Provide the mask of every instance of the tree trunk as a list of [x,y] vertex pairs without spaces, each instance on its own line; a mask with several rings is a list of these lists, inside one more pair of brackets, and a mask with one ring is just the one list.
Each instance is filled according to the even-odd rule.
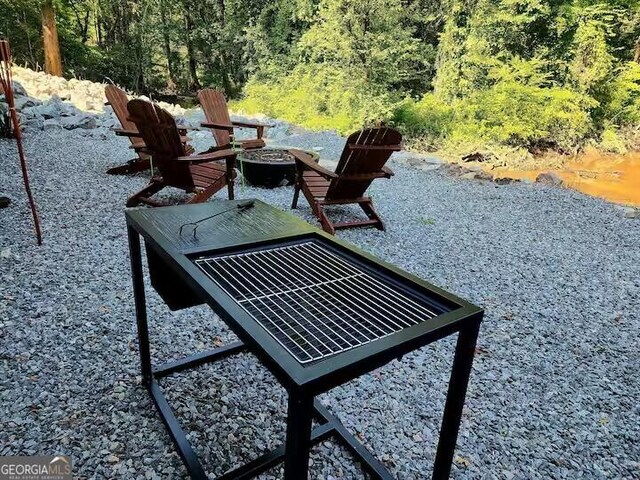
[[191,79],[191,89],[195,91],[201,89],[201,85],[199,82],[197,75],[197,62],[195,57],[195,53],[191,37],[191,33],[193,29],[193,22],[190,11],[190,3],[185,1],[184,4],[185,33],[187,50],[189,67],[189,72]]
[[98,46],[102,48],[103,47],[102,24],[101,15],[99,7],[99,2],[95,2],[94,7],[95,7],[94,18],[97,41]]
[[90,15],[91,13],[90,6],[85,5],[84,11],[81,12],[77,5],[71,0],[69,2],[69,3],[74,13],[76,20],[77,28],[80,35],[82,43],[86,44],[89,34]]
[[162,26],[162,31],[165,55],[167,60],[168,71],[169,77],[169,84],[168,86],[170,90],[174,90],[176,85],[175,71],[173,65],[171,48],[170,41],[170,35],[169,26],[167,21],[166,8],[164,1],[161,1],[160,7],[160,11]]
[[635,43],[634,60],[636,63],[640,63],[640,38],[639,36]]
[[[231,78],[229,71],[229,63],[227,60],[227,56],[223,48],[218,54],[220,72],[223,84],[223,88],[227,96],[233,96],[235,93],[235,85]],[[223,32],[226,30],[226,13],[224,0],[217,0],[217,13],[220,26]]]
[[52,75],[62,76],[62,63],[59,42],[56,25],[55,12],[53,7],[52,0],[46,0],[42,6],[42,23],[45,63],[45,72]]
[[233,97],[236,93],[235,83],[233,82],[229,73],[229,67],[227,61],[226,55],[224,53],[220,53],[218,59],[219,57],[219,66],[223,84],[223,88],[225,92],[228,97]]

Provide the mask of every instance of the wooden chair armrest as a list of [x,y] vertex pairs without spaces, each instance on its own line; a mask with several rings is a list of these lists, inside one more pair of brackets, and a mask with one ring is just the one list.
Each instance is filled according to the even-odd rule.
[[[145,145],[144,147],[140,147],[134,148],[134,151],[137,153],[143,153],[148,155],[153,156],[153,151],[152,151]],[[133,148],[133,146],[132,146],[128,148]]]
[[402,150],[401,145],[397,144],[398,145],[371,145],[351,144],[347,144],[348,148],[352,150],[356,150],[387,151],[398,151]]
[[203,127],[212,129],[225,130],[230,131],[228,132],[233,133],[234,126],[232,125],[216,123],[206,122],[202,122],[200,125]]
[[201,126],[206,128],[222,130],[226,130],[233,135],[234,128],[256,128],[258,140],[262,138],[264,132],[264,128],[273,126],[271,125],[263,124],[252,122],[236,121],[232,121],[231,125],[212,122],[202,122]]
[[233,126],[248,128],[256,128],[256,129],[260,127],[265,128],[269,128],[274,126],[270,124],[263,124],[258,122],[240,121],[232,121]]
[[289,153],[295,158],[296,162],[296,169],[300,163],[304,169],[310,169],[316,172],[322,176],[330,180],[339,177],[336,173],[329,170],[321,166],[314,161],[311,155],[303,151],[295,149],[288,149]]
[[340,180],[351,180],[356,181],[373,180],[379,178],[389,178],[389,176],[386,172],[380,171],[381,172],[376,172],[356,174],[344,174],[340,175]]
[[177,157],[176,160],[179,161],[198,163],[208,162],[225,159],[235,159],[237,152],[231,149],[222,150],[213,152],[190,155]]
[[274,125],[263,124],[255,122],[237,121],[232,121],[232,123],[235,127],[242,128],[255,128],[257,133],[257,138],[262,139],[264,133],[264,129]]
[[142,136],[139,131],[135,130],[128,130],[120,128],[113,128],[115,129],[111,129],[115,132],[116,135],[121,136],[134,137],[138,138]]
[[395,174],[389,167],[383,166],[379,172],[375,172],[356,174],[346,174],[340,175],[340,180],[371,180],[379,178],[389,178]]
[[[230,145],[224,145],[220,146],[216,145],[214,145],[209,148],[208,149],[201,152],[198,154],[206,154],[223,150],[228,150],[230,149]],[[231,149],[238,150],[239,152],[240,148],[239,147],[235,148],[232,144]]]

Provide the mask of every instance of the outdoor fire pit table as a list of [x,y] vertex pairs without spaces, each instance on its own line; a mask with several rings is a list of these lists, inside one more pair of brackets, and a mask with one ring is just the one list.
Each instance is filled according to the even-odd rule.
[[[334,435],[360,462],[373,479],[393,479],[387,470],[315,397],[423,346],[457,332],[458,336],[432,478],[443,480],[449,476],[479,328],[483,315],[482,309],[374,257],[290,215],[260,201],[227,201],[161,208],[128,210],[126,214],[143,381],[192,479],[208,478],[170,407],[158,382],[162,377],[224,358],[245,349],[254,354],[288,391],[288,407],[285,445],[221,476],[218,480],[250,479],[284,461],[284,480],[307,480],[310,446]],[[145,244],[151,284],[172,311],[207,303],[241,340],[234,343],[153,368],[151,363],[140,236]],[[314,417],[318,425],[311,429]]]
[[[273,147],[242,151],[237,158],[237,164],[244,178],[250,185],[255,186],[269,188],[274,188],[284,186],[293,185],[295,181],[295,158],[291,155],[286,147]],[[319,160],[319,155],[313,151],[306,151],[313,157],[316,162]]]

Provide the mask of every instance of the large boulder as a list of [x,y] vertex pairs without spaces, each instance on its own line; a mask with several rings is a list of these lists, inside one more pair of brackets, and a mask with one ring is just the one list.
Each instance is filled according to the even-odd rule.
[[21,125],[26,132],[33,131],[44,130],[44,118],[40,116],[35,116],[27,118],[24,118],[24,116],[20,116],[22,117],[20,121]]
[[563,182],[562,178],[555,172],[545,172],[539,174],[536,178],[536,182],[539,183],[552,186],[562,186]]
[[462,161],[467,162],[495,162],[497,159],[496,155],[491,152],[473,152],[466,155],[462,156]]
[[48,118],[50,119],[45,119],[43,122],[43,130],[47,131],[50,130],[58,130],[62,129],[62,126],[57,118]]
[[195,124],[189,119],[183,116],[177,116],[179,117],[175,117],[176,123],[176,125],[180,128],[194,128],[200,126],[196,124]]
[[120,124],[115,115],[109,112],[104,112],[106,113],[99,114],[95,116],[96,121],[98,127],[103,127],[108,129],[115,128],[119,128]]
[[63,102],[58,96],[54,95],[51,99],[38,106],[27,108],[23,111],[30,116],[41,116],[46,119],[51,119],[66,116],[71,116],[81,114],[83,113],[71,104]]
[[291,125],[288,123],[283,121],[271,120],[272,121],[263,122],[273,126],[265,129],[265,137],[272,140],[279,140],[284,138],[290,135]]
[[67,130],[84,129],[92,129],[96,128],[96,120],[94,116],[83,114],[61,117],[58,122],[62,127]]
[[15,106],[17,111],[21,111],[27,108],[35,107],[36,106],[41,105],[41,103],[38,99],[28,96],[21,96],[15,98]]
[[[0,100],[0,137],[10,137],[12,132],[12,128],[9,113],[9,108],[8,104]],[[0,97],[1,98],[5,97]]]
[[625,218],[634,219],[639,219],[640,217],[640,208],[629,207],[625,207],[627,208],[624,208],[624,216]]
[[14,80],[13,83],[13,89],[14,95],[15,97],[22,96],[26,96],[28,95],[24,87],[18,82]]
[[52,99],[38,106],[31,107],[24,110],[27,115],[34,116],[39,116],[45,119],[51,119],[59,117],[63,115],[64,109],[64,105],[59,101]]

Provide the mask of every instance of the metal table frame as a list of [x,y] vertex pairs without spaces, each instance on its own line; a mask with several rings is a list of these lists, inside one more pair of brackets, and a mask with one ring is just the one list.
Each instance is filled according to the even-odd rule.
[[[436,318],[428,328],[417,329],[409,335],[394,335],[319,362],[320,368],[304,367],[289,355],[285,355],[260,330],[238,321],[239,310],[235,309],[231,299],[203,287],[204,274],[199,274],[186,255],[213,249],[212,245],[179,249],[163,235],[154,230],[153,222],[139,210],[130,210],[126,213],[141,366],[142,379],[191,478],[204,480],[208,477],[165,397],[158,382],[163,377],[219,360],[248,349],[271,371],[288,392],[288,403],[286,439],[284,444],[248,463],[223,474],[217,480],[246,479],[253,478],[284,461],[284,480],[303,480],[308,478],[309,451],[312,445],[333,436],[353,454],[371,478],[388,480],[393,478],[386,468],[314,397],[335,387],[383,365],[417,348],[457,332],[458,336],[432,476],[436,480],[449,478],[479,327],[484,313],[481,309],[340,241],[292,216],[257,202],[260,211],[283,218],[290,226],[272,233],[269,240],[293,238],[301,235],[322,237],[399,277],[416,282],[457,305],[455,319],[448,313]],[[144,238],[148,253],[150,248],[175,272],[176,278],[188,285],[203,303],[208,303],[241,340],[227,345],[152,368],[140,236]],[[202,206],[170,207],[184,213],[204,211]],[[315,417],[319,425],[312,429],[312,422]],[[236,245],[247,241],[240,238]]]

